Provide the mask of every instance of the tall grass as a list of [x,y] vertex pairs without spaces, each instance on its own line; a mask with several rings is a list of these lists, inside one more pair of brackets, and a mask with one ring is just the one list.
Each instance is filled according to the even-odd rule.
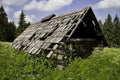
[[46,76],[45,75],[46,73],[46,75],[51,72],[51,65],[45,58],[39,57],[35,57],[25,53],[21,51],[17,51],[12,48],[11,47],[9,43],[1,43],[0,41],[0,80],[28,80],[41,79]]
[[35,57],[25,53],[21,51],[17,51],[12,48],[11,47],[9,43],[6,43],[0,42],[0,80],[120,80],[120,49],[114,48],[106,48],[100,51],[101,50],[95,50],[92,55],[88,58],[86,59],[76,58],[75,60],[71,60],[71,61],[68,65],[64,70],[60,70],[53,68],[52,67],[51,63],[43,57]]

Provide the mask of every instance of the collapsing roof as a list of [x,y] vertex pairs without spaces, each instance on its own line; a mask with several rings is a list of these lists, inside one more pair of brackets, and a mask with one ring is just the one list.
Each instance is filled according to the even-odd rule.
[[81,40],[90,39],[94,39],[94,46],[92,47],[98,46],[100,44],[104,45],[102,46],[107,46],[107,43],[103,34],[100,28],[93,12],[91,8],[89,7],[87,7],[67,14],[59,15],[61,16],[56,16],[53,14],[44,18],[39,22],[31,25],[20,35],[15,39],[12,45],[15,49],[20,50],[22,50],[28,53],[35,54],[41,54],[39,53],[43,50],[48,50],[47,57],[50,57],[52,54],[54,49],[55,51],[58,48],[59,44],[62,44],[62,42],[67,43],[71,41],[72,40],[74,41],[75,39],[81,41]]

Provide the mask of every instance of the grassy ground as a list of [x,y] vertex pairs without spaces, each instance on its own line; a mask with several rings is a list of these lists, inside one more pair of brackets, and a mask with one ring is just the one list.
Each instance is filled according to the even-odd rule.
[[91,56],[89,58],[85,59],[78,58],[74,60],[71,60],[70,64],[63,70],[62,71],[54,68],[53,69],[51,63],[44,58],[40,57],[34,57],[21,51],[17,51],[12,48],[11,49],[10,43],[0,42],[0,80],[120,80],[120,49],[110,48],[106,48],[101,51],[97,50],[95,50]]

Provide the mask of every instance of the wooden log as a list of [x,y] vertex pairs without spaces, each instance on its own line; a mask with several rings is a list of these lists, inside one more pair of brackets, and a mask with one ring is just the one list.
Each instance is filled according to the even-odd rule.
[[[54,51],[50,51],[46,57],[49,58],[52,56],[53,52]],[[53,48],[53,50],[57,49],[58,45],[56,43]]]
[[66,41],[69,42],[76,42],[85,41],[89,41],[87,42],[91,41],[95,41],[97,39],[81,39],[77,38],[79,39],[71,39]]
[[59,60],[63,60],[64,55],[58,55],[57,58]]

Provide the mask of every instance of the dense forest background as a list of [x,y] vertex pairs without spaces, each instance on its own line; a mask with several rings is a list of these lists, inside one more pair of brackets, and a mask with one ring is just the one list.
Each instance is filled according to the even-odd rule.
[[[8,21],[7,15],[5,11],[3,6],[1,6],[0,9],[0,41],[9,42],[11,42],[26,29],[30,24],[30,22],[27,23],[25,20],[25,15],[23,10],[22,10],[20,15],[19,18],[18,26],[15,25],[14,22]],[[119,36],[120,32],[120,24],[119,17],[118,17],[116,13],[116,15],[112,20],[112,18],[110,14],[108,14],[108,16],[106,18],[104,22],[103,23],[100,19],[99,21],[99,25],[100,25],[103,32],[109,45],[109,46],[114,47],[119,47],[120,43],[120,34]]]
[[8,21],[7,15],[5,11],[3,6],[1,6],[0,9],[0,41],[9,42],[11,42],[19,35],[30,25],[30,22],[27,23],[25,20],[25,15],[22,9],[20,16],[19,15],[19,19],[18,26],[15,25],[14,22]]

